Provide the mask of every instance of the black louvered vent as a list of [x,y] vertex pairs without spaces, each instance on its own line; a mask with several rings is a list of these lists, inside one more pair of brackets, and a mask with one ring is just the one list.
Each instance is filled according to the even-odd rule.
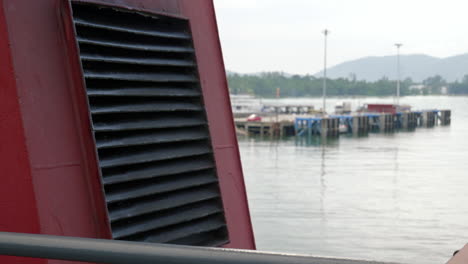
[[227,230],[203,103],[189,26],[186,20],[90,4],[72,3],[73,16],[84,74],[103,185],[114,239],[203,246],[218,246],[228,242]]

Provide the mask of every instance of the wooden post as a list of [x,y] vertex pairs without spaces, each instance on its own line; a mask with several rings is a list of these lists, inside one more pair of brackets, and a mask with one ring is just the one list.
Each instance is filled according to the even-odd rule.
[[434,126],[434,112],[430,111],[426,111],[422,113],[422,125],[425,127],[430,127]]
[[386,114],[380,114],[379,121],[379,126],[380,132],[382,132],[386,131]]
[[334,131],[333,136],[335,137],[339,137],[340,134],[339,127],[340,122],[338,118],[334,118],[334,123],[333,121],[334,126],[333,131]]
[[361,127],[363,127],[363,129],[361,131],[364,133],[368,133],[370,130],[369,117],[367,116],[362,116],[361,118],[362,124],[361,122]]
[[325,118],[322,118],[321,123],[321,136],[326,138],[328,134],[328,126],[329,120]]
[[441,110],[440,113],[440,120],[441,118],[440,123],[442,125],[450,125],[451,121],[451,111],[449,110]]
[[429,112],[425,111],[427,112],[423,112],[422,115],[422,126],[425,127],[429,127]]
[[405,130],[409,128],[410,114],[412,113],[402,113],[401,119],[401,123],[402,129],[406,129]]
[[358,135],[361,128],[361,116],[353,116],[352,119],[352,134],[354,135]]

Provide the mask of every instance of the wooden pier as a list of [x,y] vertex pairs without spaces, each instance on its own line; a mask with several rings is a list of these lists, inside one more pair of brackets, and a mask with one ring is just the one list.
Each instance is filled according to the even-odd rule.
[[400,118],[401,122],[397,124],[399,125],[396,127],[401,128],[407,130],[411,130],[416,128],[418,125],[418,115],[414,112],[406,112],[401,114]]
[[295,126],[296,135],[301,136],[306,134],[309,136],[316,135],[320,135],[323,137],[339,137],[339,131],[340,119],[335,117],[297,117],[295,121],[294,128]]
[[399,130],[413,130],[419,127],[433,127],[439,125],[445,126],[451,123],[451,110],[424,110],[426,111],[403,112],[391,114],[392,113],[362,113],[350,115],[336,115],[322,116],[300,115],[287,115],[287,114],[265,117],[260,121],[248,121],[244,118],[235,118],[236,127],[240,134],[249,135],[256,135],[274,137],[295,136],[313,136],[318,135],[322,137],[337,137],[341,134],[361,135],[373,132],[376,133],[387,133]]
[[284,136],[293,136],[296,134],[294,128],[295,115],[280,115],[276,116],[271,116],[265,117],[260,121],[249,121],[245,118],[235,118],[235,122],[237,130],[239,131],[238,134],[269,136],[283,137]]

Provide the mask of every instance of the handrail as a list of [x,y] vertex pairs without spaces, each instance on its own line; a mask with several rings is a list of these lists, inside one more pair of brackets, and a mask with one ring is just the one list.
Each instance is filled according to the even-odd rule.
[[101,263],[106,264],[153,264],[157,263],[172,264],[285,264],[357,264],[361,263],[370,264],[378,264],[375,262],[326,258],[321,258],[306,256],[268,253],[253,251],[215,248],[208,248],[134,242],[98,239],[83,238],[29,234],[0,232],[0,255],[4,255],[39,258]]

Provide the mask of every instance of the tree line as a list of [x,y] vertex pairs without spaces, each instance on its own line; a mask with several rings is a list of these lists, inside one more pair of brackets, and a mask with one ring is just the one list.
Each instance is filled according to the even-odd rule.
[[[227,76],[231,94],[251,94],[260,97],[268,98],[275,97],[279,87],[281,97],[317,97],[322,95],[323,78],[319,78],[309,75],[289,75],[279,72],[267,72],[259,74],[248,75],[232,73]],[[396,81],[384,77],[379,80],[372,82],[361,80],[357,80],[353,74],[350,78],[327,79],[327,95],[332,96],[390,96],[395,95],[396,87]],[[421,83],[416,83],[410,78],[405,79],[400,82],[400,94],[403,96],[410,95],[453,94],[468,94],[468,74],[460,81],[450,83],[444,80],[441,76],[437,75],[426,79]]]

